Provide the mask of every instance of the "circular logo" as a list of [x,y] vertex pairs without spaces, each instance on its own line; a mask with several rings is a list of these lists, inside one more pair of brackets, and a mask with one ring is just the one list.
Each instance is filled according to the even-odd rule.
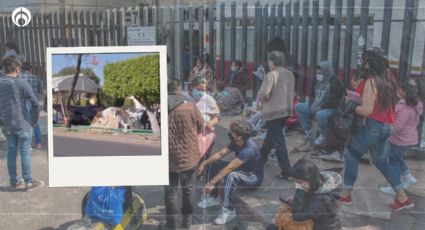
[[29,10],[27,8],[23,7],[17,7],[12,13],[12,20],[15,25],[19,27],[23,27],[28,25],[30,23],[31,19],[31,14]]

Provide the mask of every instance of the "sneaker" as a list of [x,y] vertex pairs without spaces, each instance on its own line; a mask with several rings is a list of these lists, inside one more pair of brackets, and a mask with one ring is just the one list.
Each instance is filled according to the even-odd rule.
[[227,209],[223,207],[221,211],[221,212],[218,217],[214,220],[215,224],[219,225],[223,225],[227,223],[236,218],[236,214],[235,210],[232,211]]
[[278,160],[277,156],[275,152],[272,152],[268,158],[273,161],[278,161]]
[[291,176],[284,173],[282,173],[276,176],[278,179],[283,179],[288,181],[292,181],[293,179]]
[[417,179],[415,178],[410,174],[406,176],[402,176],[401,179],[402,184],[405,189],[413,185],[413,184],[417,183]]
[[351,195],[349,195],[345,197],[341,196],[339,200],[339,203],[342,205],[352,205],[352,199]]
[[42,149],[42,145],[40,144],[36,144],[35,147],[37,149]]
[[395,190],[391,187],[393,186],[388,186],[384,187],[381,187],[380,190],[381,192],[389,195],[395,196],[396,194]]
[[326,154],[322,154],[316,157],[323,160],[326,160],[340,162],[344,162],[344,159],[342,158],[342,154],[341,154],[337,151],[332,152],[334,153]]
[[220,205],[220,199],[217,197],[215,198],[208,195],[205,195],[197,205],[200,209],[201,208],[205,209],[206,208]]
[[13,191],[25,190],[25,184],[23,180],[22,179],[20,180],[15,184],[9,186],[9,189]]
[[29,192],[41,187],[43,187],[44,183],[45,182],[41,181],[32,180],[32,182],[28,184],[26,184],[26,191]]
[[304,133],[304,141],[307,142],[311,140],[312,136],[309,130],[305,130]]
[[393,203],[389,204],[389,206],[392,210],[393,211],[400,211],[406,209],[413,208],[414,206],[413,202],[409,199],[408,198],[405,202],[401,202],[396,198]]
[[325,137],[321,135],[319,135],[319,137],[315,139],[314,144],[317,145],[321,145],[325,139]]

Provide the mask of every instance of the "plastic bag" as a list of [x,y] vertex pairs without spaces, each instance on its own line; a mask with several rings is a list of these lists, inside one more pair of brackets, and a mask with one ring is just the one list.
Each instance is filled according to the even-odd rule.
[[205,155],[208,150],[212,145],[217,135],[214,132],[214,131],[205,130],[205,131],[199,134],[198,137],[198,141],[200,153],[201,158]]
[[120,224],[123,216],[123,205],[125,198],[125,193],[126,189],[123,187],[93,187],[89,193],[88,199],[85,211],[86,215],[92,218],[109,224],[114,225]]

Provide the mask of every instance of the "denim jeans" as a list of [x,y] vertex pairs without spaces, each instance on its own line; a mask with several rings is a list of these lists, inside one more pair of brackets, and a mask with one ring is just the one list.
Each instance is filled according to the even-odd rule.
[[250,118],[249,121],[252,125],[255,132],[256,131],[258,133],[264,125],[265,124],[262,118],[262,113],[260,112],[258,112]]
[[37,123],[34,127],[33,131],[34,131],[35,144],[38,145],[36,144],[41,144],[41,132],[39,124]]
[[264,162],[267,161],[268,155],[273,148],[276,150],[276,154],[282,174],[287,174],[291,172],[291,167],[288,155],[285,139],[284,130],[284,125],[286,120],[286,116],[285,118],[280,118],[272,120],[266,121],[265,122],[267,130],[266,136],[260,151]]
[[395,190],[397,192],[403,189],[400,179],[400,173],[399,175],[390,163],[386,154],[388,147],[388,140],[391,134],[391,125],[379,122],[369,118],[367,118],[365,124],[360,127],[352,137],[348,147],[348,151],[345,157],[344,185],[344,189],[348,191],[352,190],[356,181],[358,172],[358,162],[362,157],[363,154],[369,150],[374,164],[380,171]]
[[13,185],[19,181],[17,173],[16,159],[17,157],[18,147],[21,155],[21,160],[22,176],[26,184],[32,183],[31,168],[31,155],[30,157],[31,152],[32,132],[31,130],[26,131],[20,130],[16,134],[12,134],[6,135],[7,142],[8,148],[7,163],[8,171],[10,179],[10,183]]
[[314,119],[318,122],[319,130],[320,135],[325,136],[329,127],[329,120],[336,111],[335,109],[326,109],[320,110],[314,114],[312,114],[310,110],[310,108],[309,104],[305,103],[298,103],[295,109],[299,119],[299,121],[301,125],[304,130],[309,130],[311,129],[312,121],[311,122],[313,115],[314,115]]
[[174,229],[176,228],[178,200],[178,186],[180,181],[182,193],[182,205],[181,212],[187,219],[193,213],[194,209],[194,196],[193,198],[194,190],[193,184],[194,178],[195,168],[182,172],[169,172],[169,179],[170,181],[169,186],[164,186],[164,196],[166,216],[167,226],[170,228]]
[[410,171],[404,161],[404,156],[405,154],[411,146],[400,146],[389,143],[389,147],[387,152],[387,156],[390,163],[394,168],[396,171],[400,176],[404,176],[410,174]]

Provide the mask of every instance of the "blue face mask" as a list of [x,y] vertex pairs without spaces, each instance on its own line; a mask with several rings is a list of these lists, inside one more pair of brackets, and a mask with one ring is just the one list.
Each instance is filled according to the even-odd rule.
[[197,89],[193,89],[192,92],[192,97],[196,99],[198,99],[202,97],[203,95],[204,97],[204,92]]

